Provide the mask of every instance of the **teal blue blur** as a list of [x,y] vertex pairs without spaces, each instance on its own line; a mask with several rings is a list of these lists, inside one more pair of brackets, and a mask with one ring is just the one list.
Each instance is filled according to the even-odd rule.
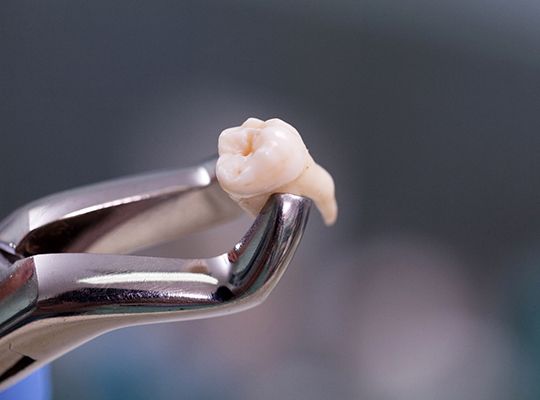
[[49,367],[44,367],[15,385],[0,393],[0,400],[51,400],[50,370]]
[[511,271],[506,271],[504,291],[507,295],[507,306],[508,324],[513,328],[514,338],[514,346],[521,363],[525,367],[511,373],[515,382],[516,392],[519,399],[535,400],[540,398],[540,381],[537,376],[540,371],[540,258],[536,244],[523,249],[519,252],[516,260],[510,263],[513,267]]

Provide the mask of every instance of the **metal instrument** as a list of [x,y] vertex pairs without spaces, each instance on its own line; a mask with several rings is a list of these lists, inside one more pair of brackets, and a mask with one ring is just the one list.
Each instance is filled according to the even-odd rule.
[[0,390],[8,387],[35,369],[93,338],[108,331],[127,326],[219,316],[243,310],[261,303],[269,294],[282,276],[300,241],[309,215],[311,200],[290,194],[276,194],[271,197],[243,238],[226,253],[212,258],[191,260],[122,255],[220,223],[239,214],[239,208],[220,188],[215,178],[215,159],[196,167],[139,176],[102,183],[52,195],[29,204],[17,210],[0,223]]

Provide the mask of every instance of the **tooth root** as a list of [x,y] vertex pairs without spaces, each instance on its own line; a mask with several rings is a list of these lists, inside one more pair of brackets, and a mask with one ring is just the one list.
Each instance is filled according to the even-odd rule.
[[305,171],[295,180],[282,188],[283,192],[305,196],[311,198],[319,210],[326,225],[330,225],[334,224],[337,218],[337,204],[335,198],[335,192],[333,179],[330,175],[324,168],[316,164],[310,156],[310,161]]
[[[333,179],[330,175],[324,168],[317,164],[309,156],[309,162],[304,172],[296,179],[291,182],[276,188],[273,193],[288,193],[308,197],[313,201],[321,214],[326,225],[329,226],[334,224],[337,218],[338,210],[335,198],[334,185]],[[258,214],[272,193],[255,196],[242,198],[230,195],[245,211],[254,216]]]

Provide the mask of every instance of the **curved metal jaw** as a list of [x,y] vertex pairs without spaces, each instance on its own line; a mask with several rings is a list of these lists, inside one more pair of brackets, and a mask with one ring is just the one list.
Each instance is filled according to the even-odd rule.
[[[288,194],[273,194],[245,236],[227,253],[207,259],[188,260],[106,254],[76,253],[71,251],[129,251],[221,221],[238,213],[236,207],[214,182],[212,162],[204,166],[182,173],[192,181],[182,186],[181,180],[156,175],[141,177],[50,197],[19,210],[0,230],[0,239],[6,244],[0,250],[13,264],[5,263],[4,278],[0,285],[0,389],[11,384],[36,368],[100,334],[125,326],[210,317],[240,311],[257,305],[267,297],[282,276],[300,241],[308,218],[311,200]],[[179,220],[173,210],[183,210]],[[88,206],[88,194],[96,196]],[[194,183],[194,173],[202,180]]]

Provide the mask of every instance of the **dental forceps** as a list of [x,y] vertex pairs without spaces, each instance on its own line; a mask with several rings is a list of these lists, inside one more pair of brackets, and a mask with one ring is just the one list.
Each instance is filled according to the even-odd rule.
[[0,224],[0,390],[8,387],[35,369],[99,335],[118,328],[136,325],[220,316],[250,308],[262,302],[273,289],[283,274],[302,237],[311,206],[310,199],[290,194],[273,194],[243,238],[226,253],[212,258],[192,260],[124,255],[225,221],[239,214],[239,208],[218,185],[215,176],[215,159],[191,168],[137,176],[93,185],[49,196],[18,209]]

